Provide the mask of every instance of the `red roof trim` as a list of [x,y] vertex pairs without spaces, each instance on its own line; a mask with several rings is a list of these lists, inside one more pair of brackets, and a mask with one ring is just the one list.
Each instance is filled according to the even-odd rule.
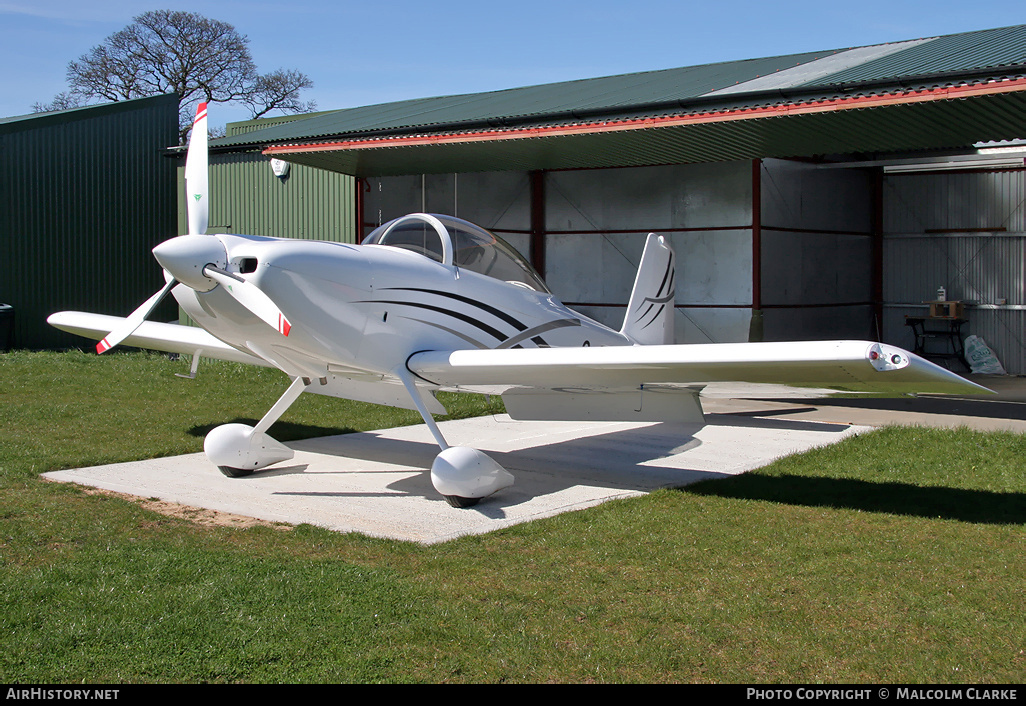
[[861,95],[842,98],[692,114],[529,128],[362,139],[314,144],[277,145],[266,147],[263,153],[269,155],[432,145],[605,133],[709,123],[827,112],[957,99],[1007,93],[1026,90],[1026,77],[975,84],[939,87],[928,89],[876,95]]

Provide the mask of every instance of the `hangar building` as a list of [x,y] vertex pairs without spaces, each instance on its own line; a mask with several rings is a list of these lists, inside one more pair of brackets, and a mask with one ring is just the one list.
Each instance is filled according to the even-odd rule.
[[[9,346],[39,349],[82,345],[82,339],[47,326],[46,317],[57,310],[74,309],[125,316],[149,296],[161,279],[149,249],[177,233],[175,215],[175,164],[165,156],[168,145],[177,142],[177,96],[165,95],[70,110],[0,119],[0,290],[0,302],[8,306],[6,321],[0,319],[0,351]],[[166,319],[174,316],[174,308],[162,305],[156,316]]]
[[[1026,25],[879,45],[756,59],[346,109],[284,119],[262,128],[249,123],[215,144],[222,160],[285,160],[292,163],[297,184],[315,173],[355,176],[355,193],[337,185],[303,208],[354,229],[357,239],[390,218],[417,210],[454,214],[485,226],[522,249],[563,302],[599,320],[619,326],[647,232],[667,233],[678,251],[678,339],[685,343],[856,337],[878,339],[912,348],[915,342],[904,317],[924,316],[939,287],[965,306],[963,334],[981,334],[1011,373],[1026,373],[1024,334],[1025,147],[1014,143],[1026,137]],[[298,185],[288,178],[273,180],[281,196]]]

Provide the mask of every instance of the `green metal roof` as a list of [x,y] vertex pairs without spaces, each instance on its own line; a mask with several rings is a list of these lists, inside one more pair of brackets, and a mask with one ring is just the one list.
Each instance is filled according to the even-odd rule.
[[332,111],[304,121],[302,125],[282,125],[217,141],[219,146],[252,143],[257,140],[268,142],[307,139],[344,135],[392,134],[413,128],[437,128],[441,126],[504,126],[554,114],[577,115],[613,110],[622,112],[656,100],[684,100],[736,82],[735,77],[765,74],[794,66],[798,56],[808,60],[818,55],[791,56],[580,80],[481,93],[425,98]]
[[[848,49],[832,50],[589,79],[474,94],[428,98],[339,110],[218,140],[213,144],[222,148],[268,147],[284,159],[358,175],[587,166],[618,166],[746,158],[966,146],[976,141],[1026,138],[1026,114],[1020,97],[1026,88],[1026,25]],[[982,91],[948,96],[945,87],[984,86],[997,79],[1006,82],[998,96]],[[689,115],[703,118],[690,123],[666,121]],[[811,106],[818,112],[808,115],[790,108]],[[628,123],[639,120],[658,121],[648,128]],[[572,134],[551,129],[578,126]]]
[[1017,26],[937,37],[914,45],[895,54],[878,59],[831,76],[829,80],[839,84],[886,80],[896,80],[949,73],[959,75],[975,72],[989,72],[995,70],[1020,69],[1026,60],[1026,25]]
[[273,126],[285,124],[317,117],[332,111],[321,111],[319,112],[278,116],[235,122],[227,124],[227,136],[230,137],[260,130]]
[[142,106],[157,106],[161,109],[169,105],[177,106],[178,99],[176,94],[163,94],[155,96],[86,106],[57,111],[41,112],[3,118],[0,118],[0,134],[10,134],[21,131],[35,130],[45,127],[81,120],[93,120],[100,116],[111,115],[136,111]]

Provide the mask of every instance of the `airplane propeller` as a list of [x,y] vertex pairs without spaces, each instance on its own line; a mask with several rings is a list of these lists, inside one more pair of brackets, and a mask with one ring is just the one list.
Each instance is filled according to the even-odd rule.
[[[189,235],[206,235],[209,221],[208,174],[207,103],[198,104],[187,153],[185,173]],[[211,263],[206,263],[201,269],[203,276],[219,284],[245,308],[285,336],[289,334],[291,324],[272,300],[254,284]],[[164,266],[166,285],[131,313],[120,327],[112,331],[97,344],[96,351],[101,354],[111,349],[133,334],[168,292],[180,281]],[[153,248],[159,262],[183,252],[180,239],[172,239]],[[188,287],[196,275],[179,272]],[[196,248],[193,242],[190,254],[195,254]]]
[[[201,103],[198,107],[187,155],[185,174],[188,199],[189,234],[206,234],[209,217],[208,190],[208,141],[206,125],[207,117],[207,103]],[[212,262],[207,262],[201,269],[203,276],[219,284],[244,307],[271,327],[288,337],[291,325],[275,303],[259,287],[238,275],[219,267]],[[192,266],[196,266],[196,257],[202,264],[203,260],[194,243],[187,249],[183,247],[182,252],[192,258]],[[170,247],[163,245],[154,250],[162,249],[160,255],[169,256]]]
[[[186,187],[191,196],[187,204],[190,234],[206,234],[209,210],[207,195],[208,186],[207,167],[207,106],[205,102],[198,105],[187,155],[186,168]],[[169,291],[178,283],[177,279],[165,270],[166,285],[148,299],[127,317],[122,325],[99,342],[96,347],[97,354],[101,354],[115,347],[135,331]]]

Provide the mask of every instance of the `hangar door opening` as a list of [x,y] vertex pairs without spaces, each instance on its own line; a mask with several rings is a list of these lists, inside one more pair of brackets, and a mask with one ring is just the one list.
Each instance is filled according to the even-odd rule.
[[874,195],[872,174],[866,170],[819,170],[813,165],[775,160],[744,161],[632,168],[426,175],[366,179],[363,189],[363,232],[412,210],[445,213],[473,221],[507,240],[539,269],[552,291],[573,309],[614,328],[621,326],[647,233],[654,232],[668,236],[677,252],[676,332],[678,342],[694,343],[831,338],[877,338],[873,299]]
[[912,349],[915,340],[905,318],[928,315],[928,301],[936,299],[936,292],[943,286],[948,299],[961,302],[965,320],[960,334],[982,336],[1009,374],[1026,374],[1026,298],[1023,293],[1026,280],[1026,169],[952,171],[929,173],[891,173],[884,176],[884,256],[885,338],[890,342]]

